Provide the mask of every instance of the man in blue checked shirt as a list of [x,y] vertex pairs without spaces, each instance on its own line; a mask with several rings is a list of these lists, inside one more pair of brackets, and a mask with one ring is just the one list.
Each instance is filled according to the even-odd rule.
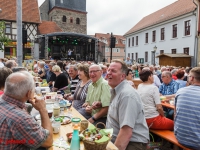
[[[167,99],[174,98],[177,91],[178,91],[179,87],[179,83],[178,83],[174,80],[172,79],[172,75],[170,71],[163,71],[161,77],[161,78],[163,82],[160,86],[159,89],[160,94],[167,97]],[[166,109],[163,110],[167,111],[167,117],[171,119],[173,119],[173,115],[174,111],[169,109],[164,108]]]

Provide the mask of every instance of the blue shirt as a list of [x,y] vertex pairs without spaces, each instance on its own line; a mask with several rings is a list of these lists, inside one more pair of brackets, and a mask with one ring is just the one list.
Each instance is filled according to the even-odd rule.
[[179,88],[182,88],[186,86],[187,81],[182,81],[184,80],[176,79],[178,80],[174,80],[178,83],[179,83]]
[[174,94],[178,91],[179,87],[179,82],[178,84],[175,80],[171,79],[173,80],[167,85],[164,83],[161,84],[159,88],[159,92],[163,95],[170,95]]
[[131,60],[125,60],[126,65],[132,65],[132,64]]
[[174,129],[175,135],[178,141],[178,142],[187,147],[194,149],[200,149],[200,100],[199,96],[200,90],[200,86],[196,86],[192,85],[180,89],[176,94],[175,101],[176,111],[176,115],[174,121]]

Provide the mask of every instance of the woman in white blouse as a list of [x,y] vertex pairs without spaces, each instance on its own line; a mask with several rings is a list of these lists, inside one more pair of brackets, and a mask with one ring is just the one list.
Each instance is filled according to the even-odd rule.
[[171,120],[165,117],[164,114],[160,99],[160,96],[158,88],[154,85],[151,84],[154,82],[153,73],[148,69],[144,69],[139,73],[140,79],[144,82],[138,85],[138,92],[141,98],[143,104],[145,117],[146,119],[147,125],[152,129],[163,129],[173,130],[174,124],[175,123]]

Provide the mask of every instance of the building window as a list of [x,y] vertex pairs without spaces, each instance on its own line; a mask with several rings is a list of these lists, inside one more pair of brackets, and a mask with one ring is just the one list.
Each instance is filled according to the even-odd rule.
[[132,46],[134,46],[134,37],[132,37]]
[[6,24],[5,27],[6,25],[5,30],[6,35],[7,34],[11,34],[11,24]]
[[135,60],[137,63],[138,59],[138,53],[135,53]]
[[133,62],[134,60],[134,53],[132,53],[132,57],[131,58]]
[[189,54],[189,47],[185,48],[184,49],[184,54],[190,55]]
[[60,0],[60,3],[63,4],[63,0]]
[[76,18],[76,24],[80,24],[80,19],[78,18]]
[[109,48],[107,48],[106,47],[105,52],[109,52]]
[[70,20],[70,23],[73,23],[73,18],[71,16]]
[[164,50],[160,50],[160,54],[164,54]]
[[185,22],[185,36],[188,35],[190,35],[190,20],[186,21]]
[[66,22],[67,18],[66,20],[66,16],[63,16],[62,21],[65,22]]
[[145,43],[148,43],[148,33],[145,33]]
[[156,31],[153,31],[152,34],[152,42],[155,42],[156,40]]
[[173,25],[172,29],[173,27],[172,36],[174,38],[178,37],[177,36],[177,24]]
[[128,57],[130,58],[130,53],[128,53]]
[[176,54],[176,49],[172,49],[172,54]]
[[136,45],[138,45],[138,36],[136,36]]
[[130,47],[130,37],[128,40],[128,47]]
[[145,62],[148,62],[148,52],[145,52]]
[[165,33],[165,29],[163,28],[161,28],[161,40],[164,40]]
[[117,48],[114,48],[113,52],[118,53],[121,51]]

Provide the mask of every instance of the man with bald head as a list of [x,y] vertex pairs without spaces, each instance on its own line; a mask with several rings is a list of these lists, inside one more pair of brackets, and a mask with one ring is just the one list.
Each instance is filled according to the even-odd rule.
[[[89,69],[89,75],[92,82],[88,87],[88,91],[86,99],[86,103],[83,104],[83,107],[87,107],[85,109],[87,113],[91,115],[91,117],[89,118],[87,118],[90,123],[97,124],[98,122],[102,122],[105,124],[106,124],[108,109],[110,102],[111,95],[110,94],[110,86],[109,86],[107,81],[102,77],[102,70],[100,66],[95,64],[96,65],[91,65]],[[99,126],[97,127],[104,128],[100,126]]]
[[[16,149],[14,150],[23,149],[36,149],[41,146],[44,147],[48,147],[52,146],[53,139],[52,128],[45,105],[45,101],[43,100],[34,99],[34,82],[32,77],[29,73],[25,71],[20,71],[22,72],[17,72],[10,75],[8,77],[6,80],[5,85],[4,93],[0,99],[0,132],[1,130],[0,139],[0,149]],[[28,99],[35,109],[39,111],[41,118],[41,126],[36,122],[34,118],[27,113],[25,109],[25,103]]]

